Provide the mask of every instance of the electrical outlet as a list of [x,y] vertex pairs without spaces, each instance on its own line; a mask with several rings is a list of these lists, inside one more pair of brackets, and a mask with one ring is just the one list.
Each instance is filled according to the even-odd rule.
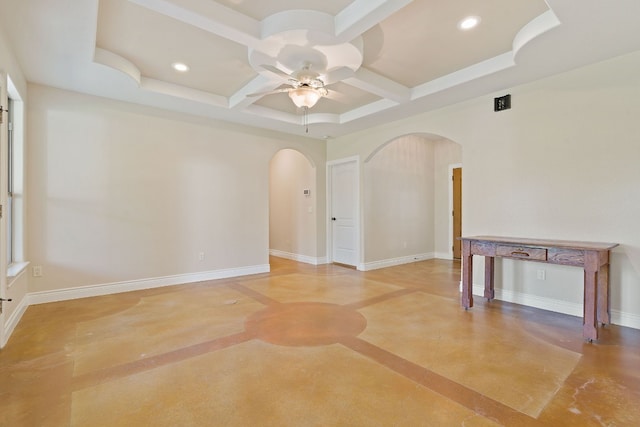
[[34,277],[42,277],[42,266],[33,266],[32,269],[32,273]]
[[543,269],[538,269],[537,272],[537,279],[540,280],[546,280],[546,271]]
[[199,252],[198,257],[199,261],[203,261],[205,258],[205,253],[203,252]]

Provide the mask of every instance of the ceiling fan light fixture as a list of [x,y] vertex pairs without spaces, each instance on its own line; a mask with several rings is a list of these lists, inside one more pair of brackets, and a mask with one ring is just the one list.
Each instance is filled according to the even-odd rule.
[[318,90],[307,86],[303,86],[289,91],[288,95],[295,105],[299,108],[305,107],[309,108],[313,107],[324,94]]

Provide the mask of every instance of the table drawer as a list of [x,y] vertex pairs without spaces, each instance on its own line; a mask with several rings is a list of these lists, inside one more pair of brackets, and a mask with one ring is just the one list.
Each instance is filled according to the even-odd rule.
[[585,258],[584,251],[580,250],[568,249],[561,249],[551,248],[548,253],[548,261],[551,263],[566,265],[583,266],[585,262]]
[[531,260],[546,261],[547,259],[547,249],[541,248],[537,248],[521,246],[516,246],[498,245],[496,249],[496,255],[502,257],[506,257]]
[[488,242],[471,242],[471,253],[475,255],[490,256],[495,256],[496,244]]

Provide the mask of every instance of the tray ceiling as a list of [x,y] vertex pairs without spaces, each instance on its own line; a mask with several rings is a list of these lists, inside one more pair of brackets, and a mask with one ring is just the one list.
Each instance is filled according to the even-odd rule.
[[[296,108],[285,93],[252,95],[290,87],[284,73],[294,75],[306,68],[325,84],[330,93],[308,111],[309,137],[340,136],[378,123],[470,98],[639,48],[640,31],[631,16],[638,16],[640,1],[621,0],[616,3],[585,0],[577,7],[572,0],[349,0],[274,0],[84,0],[2,0],[0,21],[18,50],[17,54],[30,81],[245,124],[304,135],[302,109]],[[467,16],[480,17],[479,26],[464,32],[457,25]],[[189,66],[188,72],[178,72],[171,67],[178,62]],[[594,43],[586,47],[580,41],[590,35]],[[593,38],[594,32],[608,30],[604,37]]]

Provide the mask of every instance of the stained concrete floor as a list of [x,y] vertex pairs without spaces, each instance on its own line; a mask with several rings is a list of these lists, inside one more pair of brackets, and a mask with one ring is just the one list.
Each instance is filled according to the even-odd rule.
[[640,331],[616,326],[605,327],[598,343],[585,343],[581,336],[581,319],[498,301],[488,303],[478,299],[474,308],[464,312],[459,303],[460,266],[458,262],[433,260],[363,273],[337,265],[312,266],[272,257],[272,273],[33,306],[28,309],[5,349],[0,351],[0,426],[483,426],[487,425],[614,426],[640,426]]

